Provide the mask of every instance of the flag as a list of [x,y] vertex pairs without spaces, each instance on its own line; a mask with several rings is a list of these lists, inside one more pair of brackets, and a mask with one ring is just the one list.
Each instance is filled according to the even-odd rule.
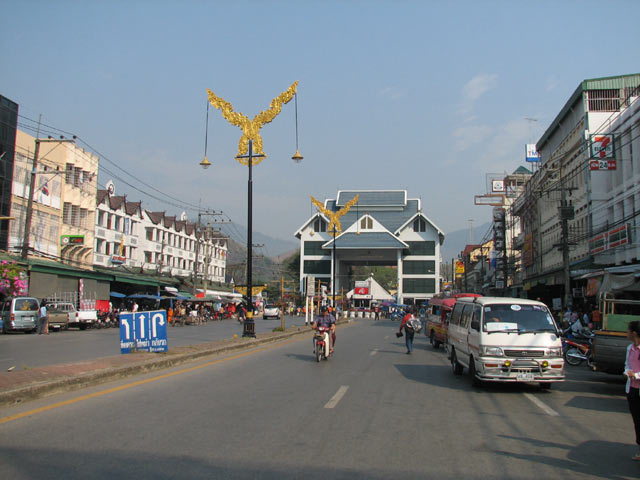
[[47,196],[49,195],[48,182],[44,184],[41,189],[42,193]]

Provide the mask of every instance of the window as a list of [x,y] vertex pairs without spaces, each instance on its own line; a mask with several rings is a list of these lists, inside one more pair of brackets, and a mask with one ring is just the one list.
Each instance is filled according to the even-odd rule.
[[461,317],[462,312],[464,305],[460,303],[459,303],[455,305],[451,318],[450,323],[453,325],[459,325]]
[[68,163],[66,164],[65,177],[65,182],[70,185],[73,184],[73,179],[74,169],[73,164]]
[[481,307],[478,305],[476,305],[473,310],[473,312],[471,322],[471,328],[476,331],[480,331],[480,323],[482,311]]
[[79,226],[83,228],[87,228],[88,214],[88,210],[80,207],[79,212]]
[[96,239],[96,252],[99,253],[103,253],[103,250],[105,241],[101,239]]
[[303,273],[308,274],[331,274],[331,260],[305,260],[304,262]]
[[412,260],[414,261],[405,260],[403,263],[403,273],[409,275],[414,275],[435,274],[435,261],[431,260],[425,261],[420,261]]
[[313,227],[313,231],[316,232],[326,232],[327,230],[327,224],[322,218],[318,217],[315,221]]
[[77,227],[81,226],[80,225],[80,213],[79,215],[80,207],[77,205],[72,205],[71,208],[72,213],[71,214],[71,224]]
[[322,245],[326,242],[322,241],[304,241],[304,255],[324,255],[328,253],[322,249]]
[[147,228],[145,229],[146,233],[146,240],[151,241],[153,241],[153,229],[151,228]]
[[435,278],[403,278],[403,293],[435,293]]
[[107,229],[112,229],[113,214],[107,214],[107,223],[106,225]]
[[416,232],[425,232],[426,230],[426,221],[421,217],[417,217],[413,223],[413,230]]
[[145,263],[152,263],[152,252],[148,251],[146,251],[144,252],[145,258]]
[[435,241],[427,241],[425,242],[406,242],[409,246],[409,251],[408,255],[433,256],[435,255]]
[[365,216],[367,217],[362,218],[360,225],[361,229],[365,230],[369,230],[373,228],[373,222],[371,217]]
[[464,307],[460,323],[460,326],[465,329],[468,328],[471,318],[473,310],[473,305],[471,304],[466,304]]
[[82,169],[74,166],[73,171],[73,185],[77,187],[81,187],[82,177]]
[[103,252],[107,255],[110,255],[111,253],[111,243],[107,242],[105,242],[105,252]]
[[67,202],[65,202],[63,206],[63,223],[67,225],[71,225],[72,223],[72,207],[71,203]]

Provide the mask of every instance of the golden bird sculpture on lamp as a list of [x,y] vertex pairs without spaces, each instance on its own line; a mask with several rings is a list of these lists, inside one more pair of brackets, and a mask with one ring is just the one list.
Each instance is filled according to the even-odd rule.
[[355,195],[354,198],[347,202],[344,207],[336,212],[334,212],[324,207],[323,203],[317,200],[312,196],[311,197],[312,202],[318,209],[322,213],[330,220],[328,228],[329,233],[330,232],[334,231],[330,228],[333,226],[338,234],[342,232],[340,218],[343,216],[351,209],[351,207],[357,203],[360,195]]
[[[214,94],[211,90],[207,89],[208,97],[210,104],[217,109],[221,110],[223,117],[231,124],[240,127],[243,133],[239,141],[238,152],[236,160],[243,165],[248,166],[248,159],[239,157],[247,154],[249,140],[253,141],[253,153],[256,155],[264,155],[262,137],[261,139],[260,130],[265,124],[269,123],[281,112],[283,104],[289,103],[295,96],[297,89],[298,81],[296,81],[285,91],[272,100],[268,109],[259,113],[251,121],[247,115],[234,111],[232,104]],[[253,159],[252,164],[255,165],[259,164],[265,157],[258,157]]]

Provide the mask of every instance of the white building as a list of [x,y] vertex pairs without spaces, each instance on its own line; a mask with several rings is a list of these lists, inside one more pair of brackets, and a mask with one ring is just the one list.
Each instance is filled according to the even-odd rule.
[[185,278],[193,278],[197,274],[197,281],[225,283],[228,242],[226,237],[210,228],[189,222],[184,212],[179,219],[164,212],[151,212],[143,209],[140,202],[129,202],[125,196],[115,196],[112,182],[106,190],[98,190],[95,236],[95,266],[114,267],[122,266],[137,269],[141,272],[150,272]]
[[360,200],[341,218],[342,232],[336,238],[336,265],[332,260],[333,234],[327,231],[329,220],[319,212],[310,217],[295,234],[300,241],[300,268],[301,290],[306,276],[313,276],[326,284],[330,283],[334,269],[336,274],[336,292],[351,290],[354,285],[350,273],[350,265],[391,266],[397,268],[398,286],[398,302],[425,300],[440,292],[440,248],[444,240],[444,233],[432,222],[423,213],[420,199],[409,199],[406,190],[366,191],[338,191],[336,199],[326,199],[323,207],[335,213],[358,194]]

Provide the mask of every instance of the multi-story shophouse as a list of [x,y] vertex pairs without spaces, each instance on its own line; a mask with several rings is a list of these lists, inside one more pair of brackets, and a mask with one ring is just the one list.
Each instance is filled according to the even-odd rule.
[[[564,299],[564,304],[572,303],[573,292],[564,285],[570,285],[571,273],[579,274],[593,266],[590,241],[603,223],[615,221],[614,209],[605,208],[605,218],[600,214],[614,185],[609,177],[615,178],[622,174],[617,172],[615,158],[609,156],[619,139],[611,138],[613,145],[602,144],[602,138],[622,113],[629,109],[640,88],[640,74],[620,76],[590,79],[581,82],[537,143],[537,150],[540,156],[540,168],[526,185],[525,191],[514,203],[514,214],[521,218],[524,232],[522,257],[524,289],[529,297],[541,297],[550,303],[554,299]],[[621,189],[628,183],[620,181]]]
[[206,225],[199,226],[195,223],[188,221],[185,213],[178,219],[163,212],[152,212],[142,208],[141,202],[129,202],[125,196],[116,196],[113,182],[108,182],[107,189],[98,191],[97,206],[97,221],[95,229],[96,245],[95,266],[117,268],[121,266],[138,271],[191,279],[195,278],[198,284],[214,283],[224,283],[226,270],[227,238]]

